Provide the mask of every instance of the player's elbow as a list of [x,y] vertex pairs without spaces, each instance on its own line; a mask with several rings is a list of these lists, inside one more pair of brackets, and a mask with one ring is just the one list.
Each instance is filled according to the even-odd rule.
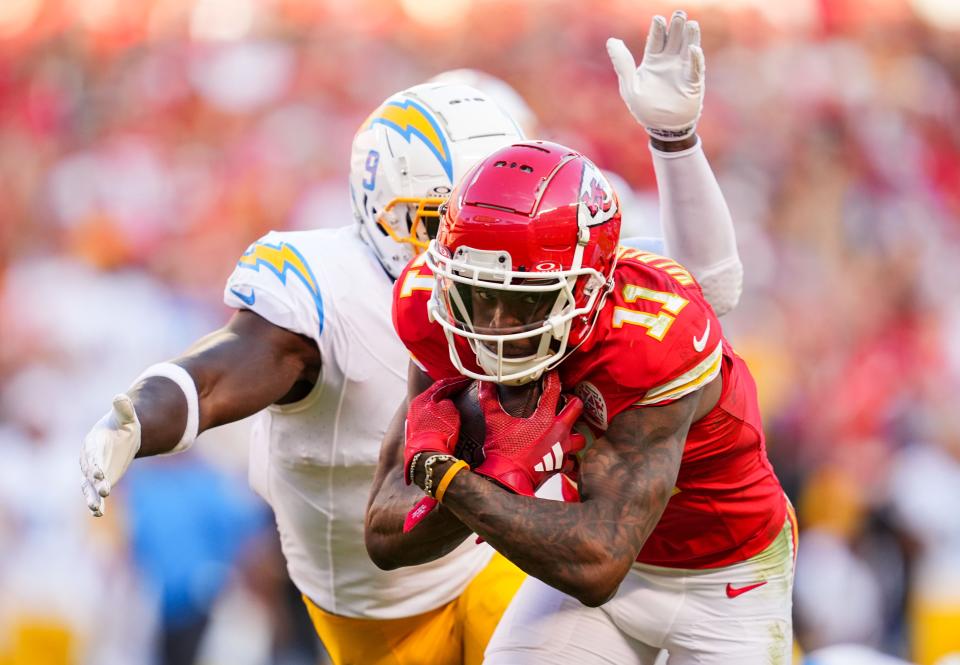
[[398,548],[393,545],[393,539],[378,526],[376,511],[370,510],[365,521],[364,542],[369,558],[378,568],[388,571],[401,567],[403,563],[398,555]]
[[735,309],[739,302],[742,291],[743,277],[743,268],[738,256],[704,273],[699,279],[704,296],[718,317],[722,316]]
[[590,607],[598,607],[606,603],[616,594],[624,577],[608,571],[603,571],[593,575],[587,575],[578,583],[576,589],[570,593],[584,605]]
[[588,607],[597,607],[607,602],[615,595],[632,564],[632,558],[619,559],[611,556],[610,551],[605,549],[601,548],[590,562],[582,566],[576,579],[571,580],[571,588],[567,592]]
[[574,596],[584,605],[593,608],[599,607],[609,601],[616,593],[619,587],[619,583],[612,585],[599,586],[584,590]]
[[368,555],[373,563],[380,569],[386,571],[390,571],[395,570],[401,567],[401,563],[392,557],[375,548],[371,548],[368,543],[367,548]]
[[387,571],[394,570],[402,566],[403,564],[390,547],[385,546],[384,540],[374,536],[365,535],[365,543],[368,555],[371,560],[379,569]]

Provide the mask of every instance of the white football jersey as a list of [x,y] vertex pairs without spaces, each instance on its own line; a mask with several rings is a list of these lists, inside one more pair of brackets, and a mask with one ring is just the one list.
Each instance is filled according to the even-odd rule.
[[369,247],[360,239],[356,225],[334,229],[268,234],[243,253],[225,288],[224,302],[231,307],[251,310],[273,324],[316,340],[323,361],[318,383],[307,397],[295,404],[271,406],[256,416],[250,445],[251,483],[273,507],[290,576],[299,589],[324,610],[341,616],[380,619],[407,617],[429,611],[457,597],[489,560],[493,550],[470,539],[451,554],[429,564],[383,572],[370,561],[364,545],[364,514],[385,431],[406,390],[407,352],[395,334],[391,320],[392,282]]

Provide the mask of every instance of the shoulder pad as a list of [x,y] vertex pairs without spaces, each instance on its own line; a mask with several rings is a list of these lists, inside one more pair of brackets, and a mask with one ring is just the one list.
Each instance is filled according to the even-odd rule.
[[290,239],[291,234],[271,232],[250,246],[241,256],[225,287],[224,303],[238,309],[249,309],[276,325],[318,340],[324,328],[324,302],[320,283],[310,261]]
[[600,321],[602,342],[597,349],[607,365],[602,372],[615,386],[610,389],[620,395],[620,408],[666,404],[698,389],[714,378],[720,371],[723,351],[721,326],[712,309],[704,299],[700,288],[685,269],[669,259],[646,254],[648,262],[635,260],[631,257],[619,264],[615,273],[615,285]]

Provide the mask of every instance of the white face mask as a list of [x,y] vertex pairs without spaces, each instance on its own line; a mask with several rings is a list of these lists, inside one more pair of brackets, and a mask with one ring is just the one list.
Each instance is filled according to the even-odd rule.
[[[475,379],[511,384],[520,384],[535,380],[545,371],[560,362],[569,353],[569,341],[573,320],[594,311],[598,299],[604,292],[605,277],[595,269],[578,267],[546,273],[513,272],[509,254],[460,247],[453,258],[444,257],[434,240],[427,251],[427,264],[435,274],[437,282],[430,304],[430,315],[443,327],[451,352],[451,358],[460,372]],[[458,338],[466,340],[484,374],[467,369],[456,344]],[[585,302],[577,308],[575,290],[579,278],[588,280]],[[579,255],[573,265],[579,265]]]

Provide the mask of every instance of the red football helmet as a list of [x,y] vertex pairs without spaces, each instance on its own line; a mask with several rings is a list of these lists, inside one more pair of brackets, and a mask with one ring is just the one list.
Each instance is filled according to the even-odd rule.
[[[601,306],[612,285],[621,220],[618,200],[610,184],[595,165],[578,152],[554,143],[533,141],[502,148],[475,166],[456,186],[443,213],[438,234],[427,250],[427,262],[438,279],[429,311],[445,330],[453,361],[461,373],[476,379],[518,384],[534,380],[554,366],[589,336]],[[456,338],[467,339],[484,374],[466,369],[457,348]]]

